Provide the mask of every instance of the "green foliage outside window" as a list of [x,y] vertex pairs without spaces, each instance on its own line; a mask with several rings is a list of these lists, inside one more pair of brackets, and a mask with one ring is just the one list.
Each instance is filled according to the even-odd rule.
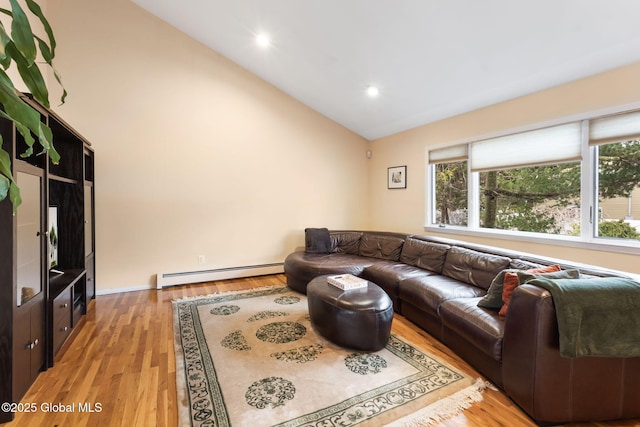
[[640,233],[637,232],[635,228],[632,227],[627,223],[622,220],[616,221],[603,221],[599,223],[599,236],[615,238],[636,239],[640,239]]
[[[581,178],[581,162],[570,163],[517,168],[480,173],[480,225],[485,228],[526,231],[554,234],[579,235]],[[600,202],[619,197],[629,198],[634,189],[640,188],[640,139],[598,146],[598,197]],[[436,222],[444,224],[466,225],[467,211],[467,162],[452,162],[435,165]],[[620,219],[599,218],[599,236],[615,238],[640,239],[640,235],[632,226]],[[462,217],[466,220],[462,222],[454,220]]]
[[562,234],[561,214],[569,207],[579,204],[580,190],[580,162],[547,166],[537,166],[480,173],[481,198],[480,203],[481,217],[481,227],[488,228],[506,229],[555,234]]
[[463,162],[445,163],[435,165],[436,183],[436,205],[437,209],[436,216],[437,222],[442,224],[459,225],[467,225],[467,204],[468,200],[467,196],[468,192],[467,171],[467,161]]

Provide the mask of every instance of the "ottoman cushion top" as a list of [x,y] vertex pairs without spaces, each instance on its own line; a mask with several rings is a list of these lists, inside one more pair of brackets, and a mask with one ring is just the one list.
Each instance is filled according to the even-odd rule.
[[307,288],[307,295],[311,298],[317,298],[326,302],[333,306],[347,311],[368,312],[379,312],[387,310],[392,306],[392,302],[385,292],[378,286],[369,281],[366,288],[353,289],[345,291],[327,283],[326,276],[321,276],[311,281]]

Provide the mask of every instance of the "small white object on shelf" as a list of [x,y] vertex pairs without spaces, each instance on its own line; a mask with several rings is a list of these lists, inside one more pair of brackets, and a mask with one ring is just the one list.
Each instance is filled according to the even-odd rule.
[[343,274],[341,275],[327,276],[327,282],[330,284],[343,290],[349,290],[367,287],[368,281],[350,274]]

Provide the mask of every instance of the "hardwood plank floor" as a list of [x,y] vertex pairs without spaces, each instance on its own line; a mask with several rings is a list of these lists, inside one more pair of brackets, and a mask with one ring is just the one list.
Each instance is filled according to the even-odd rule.
[[[260,277],[228,280],[211,283],[180,286],[159,291],[153,290],[98,296],[91,306],[83,324],[74,333],[58,355],[54,367],[40,374],[21,402],[35,404],[36,412],[16,414],[15,420],[5,426],[177,426],[177,407],[171,301],[175,299],[222,292],[285,284],[284,274]],[[536,425],[502,393],[495,390],[487,390],[484,399],[459,415],[440,424],[449,427],[472,426],[493,426],[530,427]],[[401,316],[396,316],[393,325],[393,332],[413,342],[467,374],[478,377],[478,373],[450,350]],[[617,427],[640,426],[640,419],[615,422],[574,424],[570,426]],[[46,413],[47,406],[52,408]]]

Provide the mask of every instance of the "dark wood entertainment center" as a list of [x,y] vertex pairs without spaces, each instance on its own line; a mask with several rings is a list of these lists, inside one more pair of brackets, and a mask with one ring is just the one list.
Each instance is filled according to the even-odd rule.
[[[15,214],[8,197],[0,203],[0,402],[18,403],[40,372],[53,366],[56,354],[73,331],[80,325],[95,294],[94,165],[94,153],[90,143],[52,111],[45,108],[26,94],[22,98],[39,112],[42,120],[52,130],[54,146],[61,156],[60,164],[54,165],[46,154],[21,157],[28,146],[11,121],[0,117],[0,134],[3,140],[3,148],[10,154],[12,161],[12,173],[20,188],[23,202]],[[13,419],[12,412],[1,411],[0,423]]]

